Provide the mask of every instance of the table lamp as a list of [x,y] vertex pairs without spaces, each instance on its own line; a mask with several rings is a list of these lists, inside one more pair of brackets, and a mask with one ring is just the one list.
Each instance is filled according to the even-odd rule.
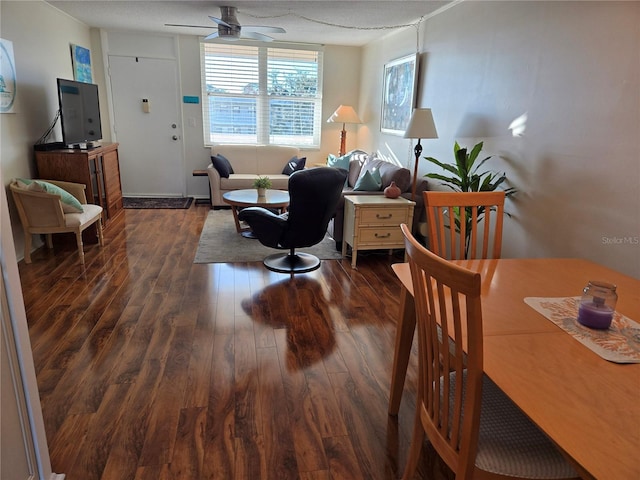
[[422,152],[421,139],[438,138],[437,132],[432,115],[431,109],[427,108],[418,108],[413,110],[409,123],[405,131],[404,138],[419,139],[414,149],[415,159],[414,171],[412,185],[412,192],[411,199],[415,202],[416,187],[418,168],[419,158]]
[[343,156],[346,152],[346,135],[345,124],[348,123],[358,124],[362,123],[354,109],[350,106],[340,105],[327,121],[327,123],[342,123],[341,139],[339,156]]

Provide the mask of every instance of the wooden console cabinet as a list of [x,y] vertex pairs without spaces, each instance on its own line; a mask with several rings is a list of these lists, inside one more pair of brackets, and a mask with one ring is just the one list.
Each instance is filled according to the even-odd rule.
[[121,212],[123,205],[119,165],[118,148],[118,143],[107,143],[98,147],[86,150],[66,149],[46,151],[35,151],[38,178],[74,182],[86,185],[86,191],[87,201],[103,207],[103,225],[107,227],[112,219]]

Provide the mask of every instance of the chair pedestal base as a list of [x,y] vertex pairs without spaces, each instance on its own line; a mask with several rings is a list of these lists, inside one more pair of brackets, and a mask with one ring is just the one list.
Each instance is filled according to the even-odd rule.
[[305,253],[294,253],[293,255],[286,253],[280,253],[266,257],[263,262],[266,268],[272,271],[283,273],[303,273],[312,271],[318,269],[320,266],[320,259],[312,255]]

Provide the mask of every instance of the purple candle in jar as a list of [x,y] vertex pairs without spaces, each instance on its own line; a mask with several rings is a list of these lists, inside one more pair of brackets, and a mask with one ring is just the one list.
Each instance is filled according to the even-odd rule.
[[606,329],[610,327],[612,320],[614,311],[611,307],[600,302],[589,302],[587,303],[581,303],[578,312],[578,322],[581,324],[590,328],[599,329]]

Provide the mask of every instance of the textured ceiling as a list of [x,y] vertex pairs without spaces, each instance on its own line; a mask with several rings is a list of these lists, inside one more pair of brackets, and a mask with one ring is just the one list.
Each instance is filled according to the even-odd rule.
[[[427,16],[436,10],[459,0],[437,1],[424,0],[420,1],[389,0],[385,1],[317,1],[313,0],[291,1],[168,1],[164,0],[126,1],[104,0],[64,1],[48,0],[49,4],[90,26],[98,28],[206,36],[215,30],[215,25],[207,16],[221,17],[219,6],[234,6],[238,8],[237,16],[241,25],[264,25],[284,27],[286,34],[271,34],[274,39],[282,41],[357,46],[361,46],[392,31],[391,27],[414,24],[423,16]],[[165,23],[195,25],[207,28],[167,27]]]

